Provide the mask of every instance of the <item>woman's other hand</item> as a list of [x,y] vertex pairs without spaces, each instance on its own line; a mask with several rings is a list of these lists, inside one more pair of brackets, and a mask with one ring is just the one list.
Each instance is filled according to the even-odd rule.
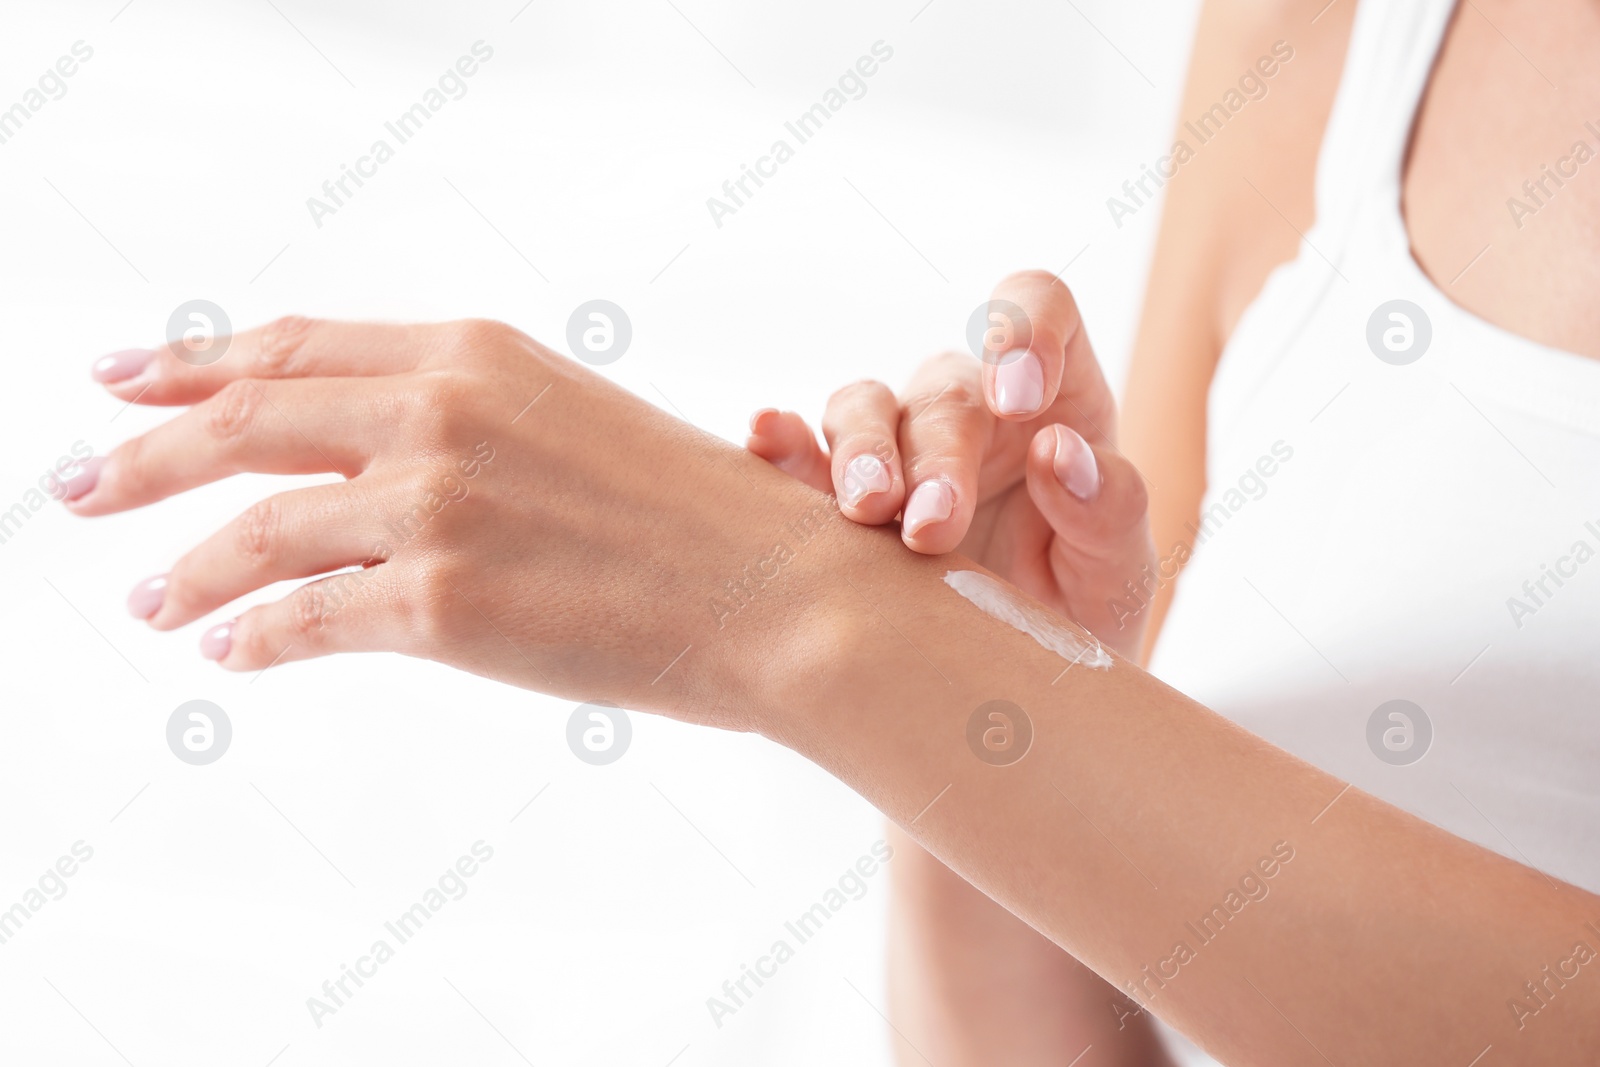
[[924,362],[900,396],[876,380],[853,383],[832,395],[822,422],[826,453],[800,415],[766,408],[752,419],[749,449],[815,488],[836,494],[842,513],[860,524],[881,525],[900,517],[905,545],[927,555],[959,550],[1077,622],[1128,659],[1137,659],[1156,560],[1149,529],[1145,483],[1116,445],[1116,407],[1069,289],[1055,275],[1024,271],[1004,279],[992,294],[983,359],[949,352]]

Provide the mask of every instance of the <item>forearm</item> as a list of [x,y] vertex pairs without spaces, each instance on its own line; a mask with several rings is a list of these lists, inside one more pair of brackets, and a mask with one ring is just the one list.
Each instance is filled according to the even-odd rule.
[[909,1067],[931,1061],[943,1067],[975,1067],[1001,1063],[1016,1067],[1063,1067],[1093,1047],[1093,1062],[1102,1067],[1152,1067],[1169,1064],[1146,1012],[1066,952],[955,873],[895,825],[887,836],[894,849],[887,963],[890,1019],[900,1039],[896,1042],[897,1062]]
[[[1535,1018],[1518,1021],[1508,1001],[1538,1005],[1523,986],[1584,946],[1600,946],[1600,901],[1437,829],[1271,747],[1120,660],[1106,671],[1074,666],[960,598],[941,579],[950,569],[976,569],[957,557],[919,558],[866,531],[838,531],[825,550],[831,572],[807,574],[812,587],[790,660],[798,680],[763,717],[765,731],[822,765],[878,806],[953,870],[1231,1063],[1470,1062],[1492,1043],[1499,1062],[1555,1062],[1600,1045],[1600,979],[1570,978]],[[968,719],[977,707],[999,698],[1024,708],[1035,729],[1031,750],[1013,766],[994,766],[977,758],[967,744]],[[1223,917],[1200,925],[1219,906]]]

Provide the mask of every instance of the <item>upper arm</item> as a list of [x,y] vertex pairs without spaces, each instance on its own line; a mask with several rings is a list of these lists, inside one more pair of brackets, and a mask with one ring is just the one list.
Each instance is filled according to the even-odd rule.
[[[1200,17],[1178,121],[1164,207],[1124,399],[1123,448],[1143,474],[1150,490],[1151,523],[1159,560],[1169,569],[1188,556],[1205,486],[1206,403],[1213,372],[1230,331],[1273,267],[1292,258],[1314,214],[1314,174],[1322,133],[1340,75],[1355,0],[1275,0],[1206,0]],[[1153,646],[1173,594],[1173,581],[1157,590],[1146,636],[1146,656]],[[1214,107],[1244,101],[1201,143],[1193,125]]]

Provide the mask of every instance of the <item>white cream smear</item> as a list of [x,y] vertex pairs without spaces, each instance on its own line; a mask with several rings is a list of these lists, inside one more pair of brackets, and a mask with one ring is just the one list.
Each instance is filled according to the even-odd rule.
[[946,584],[989,616],[1030,636],[1041,646],[1074,663],[1097,669],[1110,669],[1113,659],[1094,638],[1070,629],[1042,608],[1023,599],[1006,585],[981,573],[969,571],[950,571],[943,578]]

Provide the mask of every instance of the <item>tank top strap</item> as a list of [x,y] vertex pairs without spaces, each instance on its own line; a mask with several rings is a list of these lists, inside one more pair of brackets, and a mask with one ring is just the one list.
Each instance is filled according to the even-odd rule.
[[1403,163],[1415,117],[1457,0],[1360,0],[1354,19],[1344,69],[1325,132],[1316,170],[1317,228],[1331,244],[1341,247],[1359,208],[1376,196],[1398,204]]

